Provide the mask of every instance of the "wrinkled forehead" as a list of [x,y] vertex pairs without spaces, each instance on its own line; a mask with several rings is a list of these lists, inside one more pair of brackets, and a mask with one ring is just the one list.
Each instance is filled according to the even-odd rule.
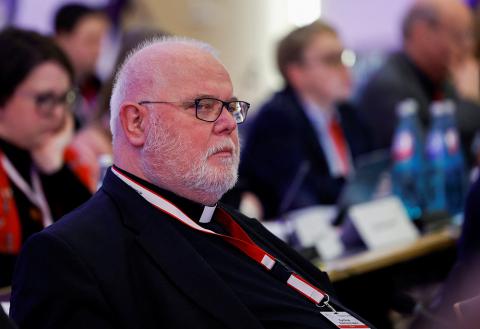
[[154,89],[157,97],[180,97],[182,93],[191,92],[201,86],[208,89],[223,88],[231,87],[231,82],[230,77],[223,64],[208,51],[189,45],[167,44],[154,45],[146,49],[141,50],[133,60],[136,67],[134,74],[140,75],[140,77],[145,83],[144,88]]

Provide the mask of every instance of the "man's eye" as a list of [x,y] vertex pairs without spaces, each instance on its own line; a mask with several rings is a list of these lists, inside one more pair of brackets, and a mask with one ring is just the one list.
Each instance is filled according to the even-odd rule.
[[213,109],[211,108],[215,107],[215,102],[209,101],[203,101],[198,104],[199,109],[208,110]]
[[206,110],[211,108],[211,104],[208,104],[200,103],[199,106],[200,109]]

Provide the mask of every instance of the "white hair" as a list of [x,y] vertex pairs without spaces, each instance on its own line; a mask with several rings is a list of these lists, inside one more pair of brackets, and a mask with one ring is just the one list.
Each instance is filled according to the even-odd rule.
[[[148,79],[152,77],[144,77],[137,73],[136,66],[133,60],[139,52],[151,47],[163,44],[168,45],[187,45],[208,53],[218,60],[218,52],[210,45],[204,42],[194,39],[184,37],[170,36],[164,36],[162,37],[156,37],[143,42],[131,51],[129,53],[123,63],[116,72],[110,100],[110,126],[114,143],[117,133],[118,117],[121,105],[126,101],[138,101],[138,99],[128,99],[128,91],[134,86],[143,78]],[[161,75],[157,67],[151,67],[151,71],[156,72],[150,76],[160,77]]]

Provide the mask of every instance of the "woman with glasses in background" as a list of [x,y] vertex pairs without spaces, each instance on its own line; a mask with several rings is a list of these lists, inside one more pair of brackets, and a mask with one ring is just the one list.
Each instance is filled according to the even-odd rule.
[[70,108],[76,97],[72,89],[73,69],[65,56],[52,40],[33,32],[9,28],[0,32],[0,231],[0,287],[10,285],[16,257],[26,239],[32,234],[41,230],[88,199],[90,192],[80,178],[69,167],[65,162],[66,149],[73,135],[73,118]]

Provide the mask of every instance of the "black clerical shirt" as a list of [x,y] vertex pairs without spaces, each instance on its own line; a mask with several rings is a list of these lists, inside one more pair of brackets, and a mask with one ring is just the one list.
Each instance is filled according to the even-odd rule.
[[[287,285],[274,277],[260,265],[254,262],[240,251],[219,237],[203,233],[192,229],[172,217],[172,224],[193,246],[198,253],[226,283],[244,304],[260,321],[266,329],[284,329],[303,328],[307,329],[330,328],[337,328],[319,312],[329,311],[328,309],[318,307]],[[228,231],[217,221],[218,211],[214,213],[212,219],[207,224],[199,221],[204,209],[204,206],[176,195],[116,167],[121,172],[136,182],[162,196],[172,203],[203,227],[218,233],[229,235]],[[288,265],[272,248],[258,240],[254,236],[250,236],[258,246]],[[333,304],[337,310],[342,310],[340,306]],[[195,269],[192,269],[192,275],[195,275]],[[182,258],[181,262],[189,262]],[[223,207],[221,204],[216,207]]]

